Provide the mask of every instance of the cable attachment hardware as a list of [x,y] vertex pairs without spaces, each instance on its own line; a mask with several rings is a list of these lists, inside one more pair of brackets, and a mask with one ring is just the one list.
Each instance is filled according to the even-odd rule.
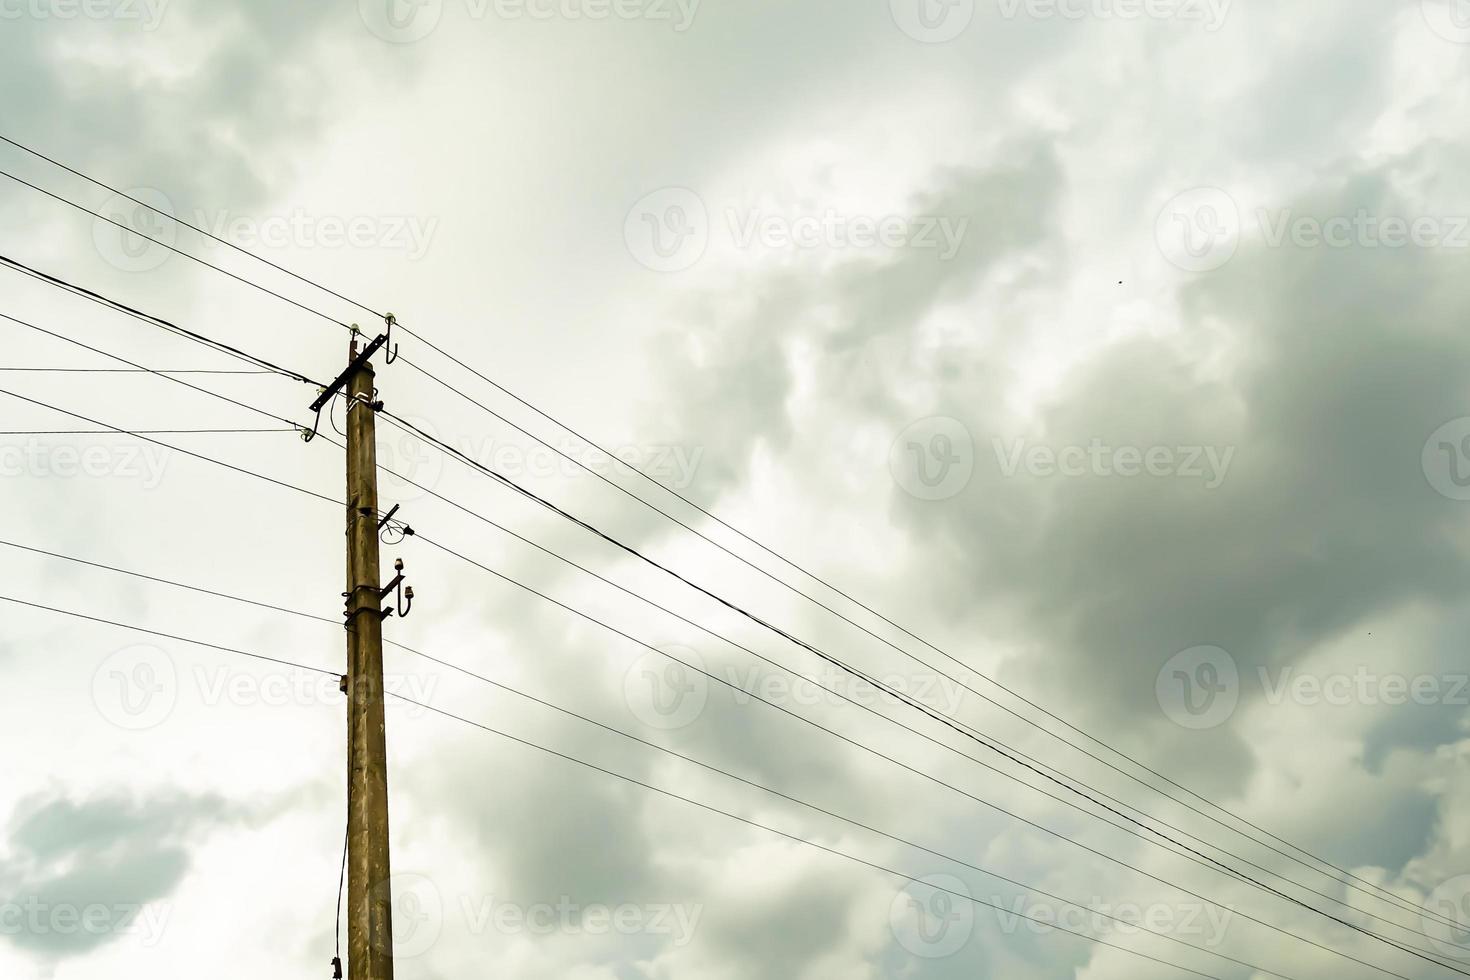
[[[396,576],[389,584],[380,590],[380,599],[387,598],[390,593],[397,593],[396,603],[397,607],[397,613],[400,618],[406,618],[411,610],[414,597],[413,587],[403,585],[405,579],[403,559],[395,559],[395,566]],[[381,618],[385,619],[394,614],[394,608],[390,607],[380,612]]]
[[405,539],[415,534],[414,529],[402,520],[395,520],[394,516],[399,510],[401,505],[395,505],[379,520],[378,527],[380,539],[385,543],[391,545],[401,544]]
[[343,980],[343,965],[340,957],[334,957],[332,961],[333,971],[333,980]]
[[384,319],[386,324],[385,345],[385,365],[391,365],[397,360],[399,353],[399,346],[391,343],[392,329],[396,322],[396,316],[392,313],[386,313]]
[[[327,388],[322,390],[316,399],[309,407],[315,414],[315,419],[311,430],[302,436],[304,442],[311,442],[318,433],[323,409],[346,387],[350,379],[369,362],[371,358],[387,341],[387,336],[383,334],[377,335],[360,353],[356,351],[358,330],[354,324],[354,333],[352,345],[354,356],[348,367]],[[380,411],[383,403],[364,400],[375,411]]]

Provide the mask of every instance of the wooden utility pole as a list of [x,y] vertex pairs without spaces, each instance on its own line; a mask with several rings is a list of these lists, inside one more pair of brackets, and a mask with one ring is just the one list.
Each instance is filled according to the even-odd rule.
[[376,342],[359,354],[354,334],[350,365],[344,377],[347,396],[346,427],[347,538],[348,718],[348,977],[352,980],[393,980],[393,940],[382,634],[383,624],[375,431],[374,373],[369,357],[380,344]]

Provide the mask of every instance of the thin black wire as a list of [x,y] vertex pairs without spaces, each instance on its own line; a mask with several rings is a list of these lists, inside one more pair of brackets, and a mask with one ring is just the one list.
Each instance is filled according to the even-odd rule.
[[[1311,905],[1186,844],[1099,800],[1088,793],[1029,764],[1002,748],[1004,744],[956,721],[808,643],[703,587],[511,480],[384,409],[381,414],[403,429],[429,442],[525,497],[658,570],[670,576],[843,671],[872,685],[933,720],[1080,797],[1102,810],[1107,811],[1237,877],[1260,889],[1342,925],[1423,959],[1428,959],[1427,951],[1405,945]],[[1391,926],[1432,939],[1428,934],[1358,908],[1324,893],[1316,891],[1277,874],[1293,885]],[[1267,873],[1273,872],[1216,846],[1221,852]],[[1470,972],[1448,967],[1469,976]]]
[[[1006,810],[990,802],[943,781],[840,734],[773,702],[768,701],[758,695],[752,695],[758,700],[767,705],[821,730],[849,744],[869,752],[921,777],[946,787],[979,803],[1062,840],[1066,841],[1083,850],[1130,869],[1150,879],[1177,889],[1182,893],[1219,907],[1223,906],[1196,893],[1144,871],[1103,852],[1090,847],[1065,835]],[[568,606],[485,566],[438,543],[425,539],[429,543],[512,584],[604,627],[614,633],[672,660],[679,660],[664,652],[604,623],[585,613]],[[1313,946],[1343,957],[1360,964],[1405,980],[1401,975],[1291,932],[1245,913],[1239,913],[1244,918]],[[321,495],[279,480],[198,454],[192,454],[205,461],[290,489],[312,496],[321,498]],[[686,668],[694,669],[716,681],[734,687],[727,680],[685,663]],[[329,501],[344,506],[340,501]],[[168,582],[167,584],[179,585],[179,583]]]
[[[1392,941],[1382,937],[1380,937],[1375,933],[1360,928],[1328,914],[1311,906],[1301,902],[1293,897],[1284,894],[1271,887],[1255,881],[1247,876],[1241,875],[1236,869],[1226,866],[1212,858],[1182,844],[1167,837],[1167,835],[1163,835],[1141,823],[1128,815],[1099,803],[1094,799],[1081,792],[1074,787],[1068,784],[1055,779],[1042,772],[1033,768],[1034,767],[1027,766],[1028,769],[1051,780],[1069,791],[1077,794],[1088,800],[1096,806],[1114,813],[1123,818],[1142,827],[1150,832],[1162,837],[1172,843],[1204,858],[1214,864],[1220,865],[1225,870],[1229,873],[1245,879],[1262,888],[1303,907],[1319,913],[1333,920],[1363,932],[1367,935],[1373,936],[1380,939],[1385,942],[1408,951],[1412,952],[1413,950],[1408,947],[1402,947]],[[109,305],[110,306],[115,304],[111,301],[99,294],[92,293],[91,291],[82,289],[81,287],[74,287],[72,284],[47,276],[43,273],[38,273],[34,270],[30,270],[29,267],[21,266],[22,271],[24,271],[28,274],[35,275],[64,288],[78,292],[84,295],[88,295],[96,298],[96,299]],[[948,725],[963,734],[970,734],[965,732],[964,732],[947,719],[940,716],[935,715],[927,710],[926,706],[924,706],[907,698],[903,695],[896,692],[889,691],[889,693],[913,707],[928,714],[932,717]],[[548,506],[568,519],[578,523],[582,523],[575,518],[545,501],[533,494],[527,494],[533,499],[540,503],[544,506]],[[211,339],[195,333],[192,331],[186,331],[178,327],[176,331],[193,339],[197,339],[199,342],[212,345],[217,342],[210,341]],[[1004,756],[1014,763],[1021,764],[1015,758],[1008,755],[1004,752],[980,738],[979,738],[972,734],[968,736],[976,739],[975,740]],[[158,321],[157,319],[146,314],[142,314],[138,311],[129,308],[125,308],[126,311],[133,315],[139,316],[149,322],[160,322],[160,325],[164,325],[171,328],[174,326],[164,321]],[[829,658],[825,658],[835,665],[847,670],[848,672],[857,674],[872,683],[881,688],[883,685],[877,683],[872,679],[860,674],[860,672],[855,672],[850,668],[848,668],[839,661]],[[771,629],[775,630],[799,645],[808,646],[795,638],[790,636],[777,628],[765,623],[757,618],[752,617],[757,621]],[[486,473],[505,483],[518,491],[519,492],[528,493],[513,483],[505,480],[492,471],[485,470]],[[582,524],[586,527],[594,533],[595,533],[618,545],[631,553],[638,554],[625,547],[619,542],[617,542],[588,525]],[[421,438],[424,438],[441,446],[441,448],[447,448],[441,443],[414,427],[410,426]],[[702,589],[699,591],[705,591],[707,594],[733,609],[743,612],[743,611],[722,599]],[[1409,929],[1396,923],[1389,922],[1387,920],[1383,920],[1376,916],[1372,917],[1381,921],[1388,922],[1388,924],[1422,935],[1426,935],[1428,934],[1419,933],[1415,930]],[[257,359],[240,351],[235,351],[236,354],[252,361],[252,363],[259,363]],[[285,369],[276,368],[289,376],[293,376],[301,379],[303,376],[296,375],[292,372],[286,372]],[[695,588],[699,588],[698,586],[694,586],[693,583],[689,583],[680,576],[670,571],[669,573],[671,574]],[[813,647],[811,650],[819,656],[826,657],[822,652],[817,650]],[[46,403],[35,402],[29,399],[24,399],[23,396],[15,396],[34,403],[43,405]],[[479,468],[479,466],[467,457],[462,457],[467,461]],[[120,431],[126,434],[137,434],[135,433],[127,433],[127,430],[108,430],[111,431]],[[1349,908],[1354,908],[1344,903],[1338,902]],[[663,568],[655,563],[651,563],[656,567]],[[311,379],[305,379],[309,384]],[[1322,897],[1333,898],[1330,896],[1324,896]],[[277,367],[273,365],[269,365],[273,368]],[[21,265],[18,263],[12,263],[16,265]],[[646,562],[649,559],[643,558]],[[25,324],[29,326],[34,326],[29,324]],[[1315,893],[1320,895],[1321,893]],[[7,392],[5,393],[14,394]]]
[[[1136,759],[1065,720],[1033,701],[1025,697],[998,681],[984,674],[965,662],[959,660],[929,641],[919,636],[857,599],[779,553],[740,529],[730,524],[707,509],[691,500],[675,489],[666,486],[637,467],[633,466],[605,449],[603,447],[548,413],[539,408],[509,389],[499,384],[461,360],[409,328],[400,324],[401,329],[430,348],[471,373],[532,411],[583,441],[608,457],[659,488],[677,497],[685,503],[763,550],[792,568],[812,579],[873,615],[913,639],[921,643],[955,663],[963,667],[1024,703],[1091,741],[1096,744],[1131,762],[1145,771],[1198,799],[1222,813],[1223,813],[1280,843],[1292,848],[1302,854],[1306,855],[1315,861],[1355,881],[1368,885],[1384,896],[1393,903],[1410,910],[1415,910],[1429,914],[1451,925],[1448,920],[1443,919],[1425,907],[1414,903],[1409,903],[1382,886],[1354,874],[1328,861],[1297,845],[1275,835],[1247,819],[1223,807],[1211,800],[1180,784]],[[385,314],[346,296],[316,281],[300,275],[291,270],[249,250],[228,241],[174,215],[163,211],[136,198],[107,183],[103,182],[33,148],[4,136],[0,134],[0,139],[12,146],[45,161],[97,186],[120,196],[152,212],[189,228],[238,252],[263,263],[300,281],[310,285],[364,311],[380,318],[386,319]],[[251,282],[210,264],[187,253],[172,249],[195,261],[208,266],[255,287],[276,296],[281,299],[340,325],[351,329],[351,327],[334,320],[318,311],[313,310]],[[766,570],[754,565],[747,560],[707,537],[700,532],[694,531],[698,535],[711,543],[716,545],[758,571],[789,589],[813,602],[828,608],[817,601]],[[1111,764],[1099,759],[1098,761],[1111,767],[1165,797],[1186,806],[1192,810],[1196,809],[1171,795],[1164,792],[1151,784],[1145,782],[1133,774],[1124,772]],[[1020,715],[1011,708],[996,704],[1027,723],[1077,749],[1092,758],[1096,758],[1071,742],[1054,733],[1042,728],[1033,721]],[[640,502],[682,525],[687,526],[644,499],[633,494],[612,481],[607,481],[611,485],[628,494]],[[1207,814],[1201,814],[1214,822],[1255,843],[1270,847],[1263,842],[1242,832],[1238,828],[1232,827]],[[65,203],[85,211],[86,209],[52,193],[28,184],[35,189]],[[99,215],[95,212],[88,211],[88,213],[105,220],[131,234],[139,234],[125,226]],[[858,628],[877,636],[841,614],[829,609],[828,611],[832,612]],[[1305,866],[1311,867],[1292,855],[1288,855],[1273,848],[1269,848],[1277,853]],[[912,655],[882,638],[877,638],[912,657]],[[1313,867],[1312,870],[1327,877],[1334,877]],[[475,404],[480,404],[461,391],[461,395]],[[164,247],[170,248],[161,242],[148,238]],[[1357,890],[1362,891],[1362,889],[1349,885]],[[488,408],[482,406],[488,413]],[[1381,895],[1379,900],[1385,900]],[[146,235],[140,237],[149,238]],[[543,445],[550,445],[542,442]]]
[[47,162],[102,189],[117,195],[154,213],[167,218],[238,252],[265,264],[304,283],[312,286],[381,319],[384,315],[317,282],[300,275],[292,270],[172,214],[163,211],[30,147],[0,134],[1,141]]
[[337,672],[323,668],[298,663],[238,649],[129,624],[7,596],[0,594],[0,600],[23,606],[124,629],[144,634],[237,655],[282,666],[292,667],[334,677],[340,676]]
[[[1266,928],[1369,968],[1400,977],[1401,975],[1236,909],[1131,864],[1113,855],[1089,846],[1069,834],[1054,830],[901,761],[756,693],[740,689],[731,681],[633,636],[584,611],[571,606],[417,532],[417,539],[482,570],[509,584],[602,628],[611,633],[685,667],[785,715],[922,778],[952,791],[996,812],[1066,843],[1214,907],[1229,911]],[[1098,817],[1106,825],[1139,836],[1134,832]],[[1412,951],[1390,940],[1381,940],[1404,951]],[[1062,801],[1065,805],[1081,810],[1076,805]]]
[[[691,525],[632,492],[558,447],[540,438],[523,427],[425,369],[407,357],[399,357],[405,364],[495,418],[632,499],[642,504],[682,528],[694,534],[754,570],[888,646],[915,662],[1050,736],[1092,760],[1126,777],[1168,800],[1176,803],[1252,843],[1265,848],[1335,882],[1406,911],[1429,915],[1447,925],[1459,927],[1431,910],[1407,901],[1375,884],[1343,870],[1288,842],[1280,841],[1349,877],[1362,881],[1385,894],[1375,894],[1309,864],[1300,859],[1221,821],[1216,817],[1160,789],[1154,785],[1045,728],[1005,705],[948,674],[841,613],[732,550]],[[953,662],[1067,726],[1073,727],[973,667],[913,634],[835,586],[787,559],[765,545],[724,521],[675,490],[666,486],[632,465],[536,407],[451,355],[429,342],[409,328],[399,325],[401,329],[418,340],[555,424],[608,457],[682,500],[702,513],[794,568],[944,656]],[[1209,845],[1246,863],[1259,870],[1264,871],[1305,890],[1333,901],[1338,900],[1278,872],[1274,872],[1216,845]],[[1158,817],[1136,807],[1129,807],[1160,824],[1204,844],[1202,839]],[[1092,740],[1161,778],[1168,779],[1104,742]],[[1274,836],[1232,812],[1220,807],[1212,801],[1199,797],[1212,806],[1269,836]],[[1185,787],[1179,786],[1183,791],[1198,796]],[[1345,902],[1338,902],[1350,908],[1358,908]]]
[[127,429],[109,426],[105,423],[42,401],[24,396],[1,388],[0,393],[37,406],[55,411],[92,424],[106,427],[109,431],[136,437],[170,450],[200,460],[213,463],[242,474],[256,477],[285,488],[297,491],[330,503],[346,507],[345,503],[323,494],[238,466],[208,457],[169,443],[163,442]]
[[[1079,909],[1084,908],[1082,904],[875,827],[681,753],[485,676],[467,668],[406,645],[387,641],[393,646],[426,661],[451,670],[528,701],[740,783],[912,848],[955,863],[1030,892]],[[331,623],[329,619],[244,597],[122,569],[68,555],[1,540],[0,544],[55,558],[271,610]],[[1290,975],[1276,972],[1220,952],[1199,946],[1139,924],[1096,910],[1099,916],[1121,924],[1134,925],[1167,940],[1269,975],[1291,980]],[[347,842],[345,838],[337,902],[338,940],[337,952],[340,957],[340,930],[342,891],[345,880]]]
[[137,231],[118,221],[21,178],[0,168],[0,175],[25,186],[52,199],[114,226],[129,234],[145,239],[189,260],[274,297],[301,310],[312,314],[351,331],[351,326],[335,319],[329,315],[205,260],[188,252]]
[[10,315],[0,312],[0,318],[101,355],[134,367],[142,371],[155,374],[164,379],[245,409],[267,418],[284,423],[300,432],[300,427],[295,425],[291,420],[266,411],[254,406],[184,380],[172,375],[158,373],[133,361]]
[[[431,706],[397,693],[389,692],[392,697],[403,702],[499,736],[526,747],[531,748],[713,813],[719,814],[747,825],[820,850],[915,884],[921,884],[974,904],[994,909],[1101,945],[1110,947],[1197,976],[1208,977],[1212,975],[1071,929],[1054,922],[1046,922],[1023,913],[932,884],[899,871],[840,850],[817,843],[759,822],[673,792],[538,744],[442,709]],[[1405,980],[1401,975],[1376,967],[1371,967]]]
[[[19,372],[36,373],[143,373],[135,369],[70,367],[47,367],[26,366],[22,367],[0,367],[0,372],[11,373]],[[268,375],[276,373],[267,370],[200,369],[158,369],[150,373],[174,375]]]
[[[135,430],[137,434],[156,435],[213,434],[260,434],[265,433],[300,432],[295,427],[287,429],[277,428],[218,429],[179,429]],[[46,436],[108,434],[117,431],[109,429],[74,429],[70,430],[0,430],[0,436]]]
[[0,263],[35,279],[167,331],[194,341],[215,350],[269,371],[320,389],[325,386],[305,375],[277,365],[225,343],[188,329],[153,314],[149,314],[90,289],[33,268],[8,256],[0,254]]

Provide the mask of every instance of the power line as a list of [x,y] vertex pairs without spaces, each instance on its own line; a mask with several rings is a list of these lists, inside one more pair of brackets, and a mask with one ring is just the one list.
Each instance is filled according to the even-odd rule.
[[[974,801],[1008,816],[1095,855],[1134,871],[1150,879],[1174,888],[1185,894],[1218,907],[1222,906],[1188,889],[1153,875],[1104,852],[1087,846],[1069,836],[1022,817],[977,796],[945,782],[931,775],[899,761],[850,738],[844,736],[786,708],[757,695],[751,695],[757,700],[796,719],[819,729],[849,744],[869,752],[921,777],[946,787]],[[540,592],[444,546],[418,535],[422,539],[428,543],[479,567],[492,574],[510,583],[609,630],[617,635],[695,670],[720,683],[734,687],[726,680],[678,659],[603,622],[583,612],[558,601]],[[1240,913],[1242,917],[1290,937],[1369,967],[1397,977],[1402,976],[1333,948],[1329,947],[1245,913]],[[188,453],[206,462],[211,462],[240,473],[258,478],[279,486],[342,505],[314,492],[262,474],[235,466],[200,454]],[[1358,929],[1368,935],[1377,938],[1389,945],[1407,952],[1413,953],[1412,949],[1405,947],[1367,931]],[[1450,967],[1435,960],[1429,960],[1437,965]],[[1110,823],[1103,821],[1116,829],[1124,829]],[[163,444],[159,444],[171,448],[178,448]],[[47,405],[43,407],[55,407]]]
[[349,330],[351,326],[285,295],[214,264],[181,249],[135,230],[116,220],[1,169],[0,175],[27,187],[52,199],[116,227],[126,233],[145,239],[189,260],[274,297],[294,307]]
[[[253,434],[295,432],[301,431],[295,428],[197,429],[139,429],[133,431],[139,435],[227,434]],[[48,436],[114,434],[118,431],[110,429],[72,429],[68,430],[0,430],[0,436]]]
[[[809,577],[910,637],[989,682],[1017,699],[1098,745],[1131,762],[1143,770],[1266,836],[1309,857],[1313,860],[1354,881],[1367,885],[1382,894],[1377,896],[1380,901],[1388,901],[1410,911],[1418,911],[1439,918],[1438,914],[1422,906],[1407,902],[1387,889],[1335,865],[1298,846],[1275,835],[1190,789],[1067,721],[945,651],[784,556],[740,529],[733,526],[677,491],[666,486],[638,468],[627,463],[572,428],[493,380],[408,327],[399,325],[404,331],[430,348],[486,382],[537,414],[580,439],[649,482],[676,496],[685,503],[778,559],[790,567]],[[168,212],[163,211],[126,193],[15,140],[0,135],[4,142],[128,200],[152,212],[191,229],[290,276],[314,287],[375,316],[386,319],[385,315],[320,283],[300,275],[287,268],[211,233]],[[1361,892],[1362,888],[1328,874],[1247,834],[1202,811],[1128,772],[1095,756],[1074,743],[1026,718],[1007,706],[992,702],[1027,723],[1080,752],[1175,802],[1180,804],[1241,836],[1330,878]],[[0,170],[0,175],[6,176],[54,199],[106,221],[127,233],[137,235],[168,249],[291,304],[344,327],[351,328],[322,313],[192,255],[129,228],[69,200]],[[764,569],[757,566],[647,501],[610,481],[606,481],[618,489],[703,538],[785,587],[818,605],[911,658],[912,654],[834,610]],[[461,392],[462,396],[479,405]],[[980,694],[965,686],[974,693]]]
[[[146,373],[136,369],[114,368],[60,367],[24,366],[20,367],[0,367],[0,372],[9,373],[23,372],[28,373],[100,373],[123,374]],[[171,375],[269,375],[275,373],[267,370],[194,369],[155,369],[152,373]]]
[[[1004,744],[943,714],[842,661],[694,582],[511,480],[385,409],[382,414],[402,428],[436,446],[525,497],[658,570],[670,576],[841,670],[869,683],[926,716],[1028,770],[1105,810],[1259,888],[1337,923],[1422,958],[1424,951],[1404,945],[1307,903],[1169,836],[1122,811],[1103,803],[1088,793],[1021,760],[1004,748]],[[1277,874],[1295,886],[1397,928],[1433,939],[1425,933],[1383,918]],[[1269,875],[1273,872],[1215,845],[1209,845],[1229,856]]]
[[186,338],[266,370],[317,388],[326,387],[305,375],[280,366],[227,344],[183,327],[157,316],[143,312],[133,307],[82,286],[33,268],[10,257],[0,254],[0,263],[37,280],[61,289],[113,310]]
[[22,606],[153,636],[241,656],[257,660],[314,672],[335,678],[341,675],[336,671],[297,663],[264,655],[129,624],[7,596],[0,594],[0,600]]
[[[1340,873],[1368,885],[1382,894],[1376,894],[1331,874],[1221,821],[1213,815],[1164,791],[1133,773],[1127,771],[1018,713],[1012,708],[999,702],[915,656],[912,652],[899,646],[789,583],[705,534],[697,528],[634,493],[560,448],[539,437],[498,412],[405,357],[400,358],[406,365],[498,420],[531,439],[630,498],[640,503],[682,528],[694,534],[744,564],[799,596],[809,601],[926,668],[955,683],[972,693],[1098,763],[1157,793],[1165,799],[1178,804],[1243,838],[1267,849],[1335,882],[1406,911],[1427,915],[1451,925],[1434,911],[1405,900],[1375,883],[1363,879],[1271,834],[1242,817],[1187,789],[1108,744],[1073,726],[967,663],[956,658],[884,616],[829,582],[793,562],[689,499],[678,491],[665,485],[560,421],[427,340],[408,327],[398,324],[403,331],[533,411],[552,422],[615,462],[678,498],[701,513],[754,544],[796,570],[816,581],[960,666],[1050,717],[1147,771],[1258,831],[1301,852]],[[1256,863],[1247,861],[1254,868],[1271,873],[1314,894],[1336,901],[1334,897],[1304,885],[1276,872],[1271,872]],[[1153,815],[1144,814],[1162,825],[1180,833],[1188,832]],[[1357,908],[1344,902],[1337,902],[1351,908]],[[1231,855],[1240,860],[1247,860],[1237,855]],[[1217,848],[1228,855],[1232,852]],[[1201,839],[1193,835],[1187,835],[1196,840]]]
[[[658,744],[508,685],[464,667],[403,644],[391,643],[395,647],[429,662],[454,671],[520,698],[740,783],[912,848],[955,863],[1030,892],[1079,909],[1086,908],[1081,903],[1010,878],[1002,874],[846,816]],[[46,550],[0,540],[0,544],[55,558],[271,610],[330,623],[329,619],[232,594],[160,578]],[[1103,918],[1126,925],[1135,925],[1159,937],[1265,974],[1291,980],[1290,976],[1186,941],[1151,928],[1145,923],[1137,924],[1099,910],[1094,911]]]
[[[759,822],[673,792],[515,736],[484,724],[426,704],[400,694],[388,692],[397,700],[463,723],[544,753],[624,781],[650,791],[727,817],[787,839],[863,865],[914,884],[921,884],[959,899],[990,908],[1170,967],[1201,977],[1212,977],[1212,975],[1077,931],[1069,929],[1057,923],[1043,921],[1027,914],[931,884],[902,872],[837,849],[780,830]],[[1409,980],[1402,975],[1368,964],[1363,964],[1403,980]]]

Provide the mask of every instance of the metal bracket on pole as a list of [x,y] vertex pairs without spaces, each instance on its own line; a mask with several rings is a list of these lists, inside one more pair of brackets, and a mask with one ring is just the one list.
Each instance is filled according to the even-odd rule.
[[[312,442],[319,430],[322,411],[345,387],[352,376],[366,364],[377,351],[387,343],[389,337],[385,334],[380,334],[373,340],[356,356],[343,373],[326,388],[322,390],[318,397],[309,407],[315,414],[315,420],[311,429],[302,433],[303,442]],[[382,407],[382,402],[374,402],[370,404],[375,411]]]
[[[397,612],[400,618],[405,618],[411,610],[414,594],[413,587],[403,585],[405,578],[403,571],[404,565],[402,559],[396,559],[395,564],[396,576],[390,583],[380,589],[380,599],[386,598],[391,593],[397,592]],[[380,617],[385,619],[394,614],[394,608],[390,607],[380,611]]]

